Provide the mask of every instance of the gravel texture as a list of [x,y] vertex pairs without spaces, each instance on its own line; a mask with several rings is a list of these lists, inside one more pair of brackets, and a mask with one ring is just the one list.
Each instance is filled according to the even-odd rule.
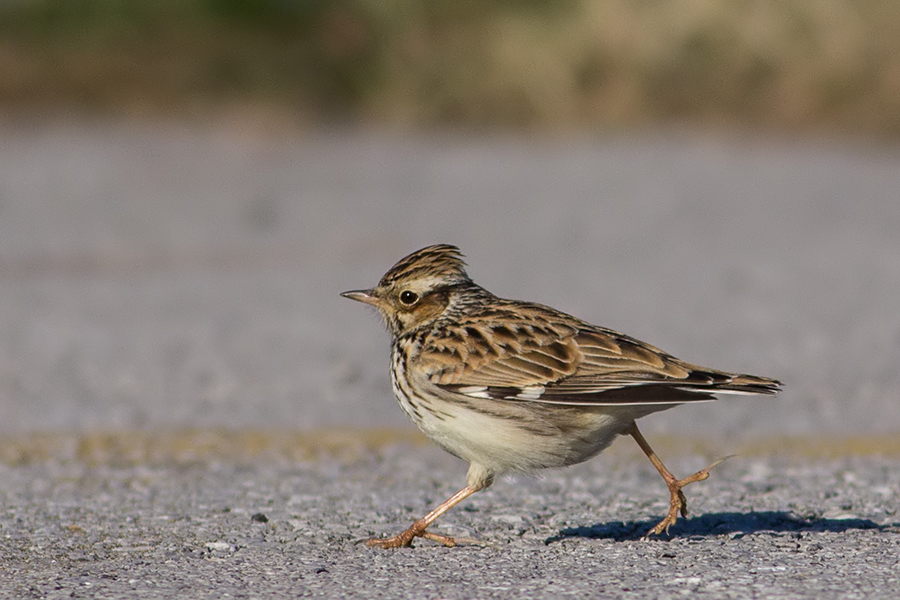
[[[513,598],[556,597],[893,598],[900,582],[900,435],[900,151],[897,147],[762,140],[711,139],[672,133],[623,138],[553,140],[341,133],[304,135],[160,127],[21,125],[0,129],[0,571],[0,596],[12,598],[333,597]],[[669,540],[639,540],[666,509],[663,482],[627,439],[588,464],[534,478],[503,479],[439,520],[437,532],[483,539],[485,546],[447,549],[422,541],[413,549],[375,551],[353,543],[363,537],[396,533],[463,484],[464,465],[414,437],[389,391],[387,338],[374,314],[336,294],[372,284],[404,254],[435,241],[457,243],[468,256],[472,277],[497,294],[542,302],[643,339],[690,361],[784,379],[788,388],[776,399],[730,399],[651,415],[641,426],[673,472],[686,475],[725,453],[743,452],[687,491],[695,517],[674,527]]]
[[[861,598],[893,598],[900,579],[900,460],[874,457],[805,461],[758,457],[735,458],[719,466],[709,481],[686,488],[693,517],[672,527],[670,538],[644,541],[639,537],[664,515],[667,499],[664,485],[649,463],[635,454],[618,452],[541,478],[507,477],[444,516],[436,532],[479,539],[486,544],[448,549],[421,540],[412,548],[388,551],[357,545],[358,539],[397,533],[463,484],[463,464],[436,449],[398,444],[353,461],[322,458],[310,462],[262,461],[167,465],[114,466],[56,463],[0,469],[0,587],[9,598],[172,598],[357,597],[380,598],[547,598],[556,597]],[[706,457],[684,456],[668,461],[675,472],[686,473],[704,465]]]

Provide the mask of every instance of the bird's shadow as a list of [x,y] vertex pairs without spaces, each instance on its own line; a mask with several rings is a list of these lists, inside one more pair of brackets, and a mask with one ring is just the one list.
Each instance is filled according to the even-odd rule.
[[[689,519],[679,519],[667,535],[662,535],[660,539],[687,537],[731,535],[736,538],[746,535],[759,533],[842,532],[849,530],[869,529],[883,531],[896,529],[898,524],[880,525],[868,519],[854,518],[845,519],[805,518],[787,512],[775,511],[745,513],[731,512],[708,513]],[[558,534],[547,539],[545,543],[549,544],[571,538],[607,539],[621,541],[638,539],[647,533],[658,521],[647,521],[611,522],[563,529]]]

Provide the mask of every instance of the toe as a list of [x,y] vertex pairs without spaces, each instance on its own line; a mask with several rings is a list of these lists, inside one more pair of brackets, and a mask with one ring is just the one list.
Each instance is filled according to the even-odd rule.
[[378,547],[386,549],[404,547],[411,547],[414,536],[406,536],[403,534],[383,539],[373,538],[366,541],[366,545],[370,547]]
[[432,533],[428,531],[422,532],[421,537],[437,542],[447,547],[452,547],[456,546],[458,542],[455,538]]

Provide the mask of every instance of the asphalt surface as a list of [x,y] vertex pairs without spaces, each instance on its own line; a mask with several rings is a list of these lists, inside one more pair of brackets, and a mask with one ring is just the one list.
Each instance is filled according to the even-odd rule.
[[[0,597],[561,597],[892,597],[900,580],[900,447],[900,149],[891,146],[715,138],[669,133],[638,137],[554,140],[342,133],[309,135],[166,127],[6,125],[0,133],[0,508]],[[676,526],[666,540],[639,539],[665,512],[664,485],[626,439],[597,460],[538,478],[504,479],[442,518],[436,531],[484,540],[485,546],[444,549],[427,542],[397,552],[375,551],[353,543],[360,538],[396,533],[463,484],[464,464],[417,440],[392,398],[387,375],[387,338],[374,314],[336,294],[372,284],[402,255],[435,241],[455,243],[468,255],[473,278],[497,294],[551,304],[585,319],[629,333],[696,363],[782,378],[788,386],[778,399],[732,399],[651,415],[642,427],[672,470],[684,475],[720,456],[739,451],[706,482],[687,488],[694,518]]]

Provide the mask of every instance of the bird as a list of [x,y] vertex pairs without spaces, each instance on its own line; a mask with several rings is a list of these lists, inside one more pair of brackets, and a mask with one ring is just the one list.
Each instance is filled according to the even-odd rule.
[[391,388],[404,412],[426,436],[444,450],[468,463],[466,486],[396,536],[366,540],[366,545],[384,548],[408,547],[419,537],[448,546],[474,541],[434,533],[427,528],[448,510],[471,495],[490,486],[498,476],[508,473],[532,474],[540,470],[575,465],[598,455],[619,435],[631,435],[665,481],[670,497],[668,514],[644,536],[667,534],[679,515],[687,517],[687,500],[681,488],[706,479],[720,460],[681,480],[667,469],[638,429],[636,419],[683,404],[715,399],[716,394],[776,395],[783,386],[777,379],[721,371],[685,362],[651,345],[614,330],[597,326],[543,304],[499,298],[474,282],[466,273],[466,262],[458,246],[438,243],[421,249],[399,260],[373,288],[343,292],[341,296],[376,307],[391,337]]

